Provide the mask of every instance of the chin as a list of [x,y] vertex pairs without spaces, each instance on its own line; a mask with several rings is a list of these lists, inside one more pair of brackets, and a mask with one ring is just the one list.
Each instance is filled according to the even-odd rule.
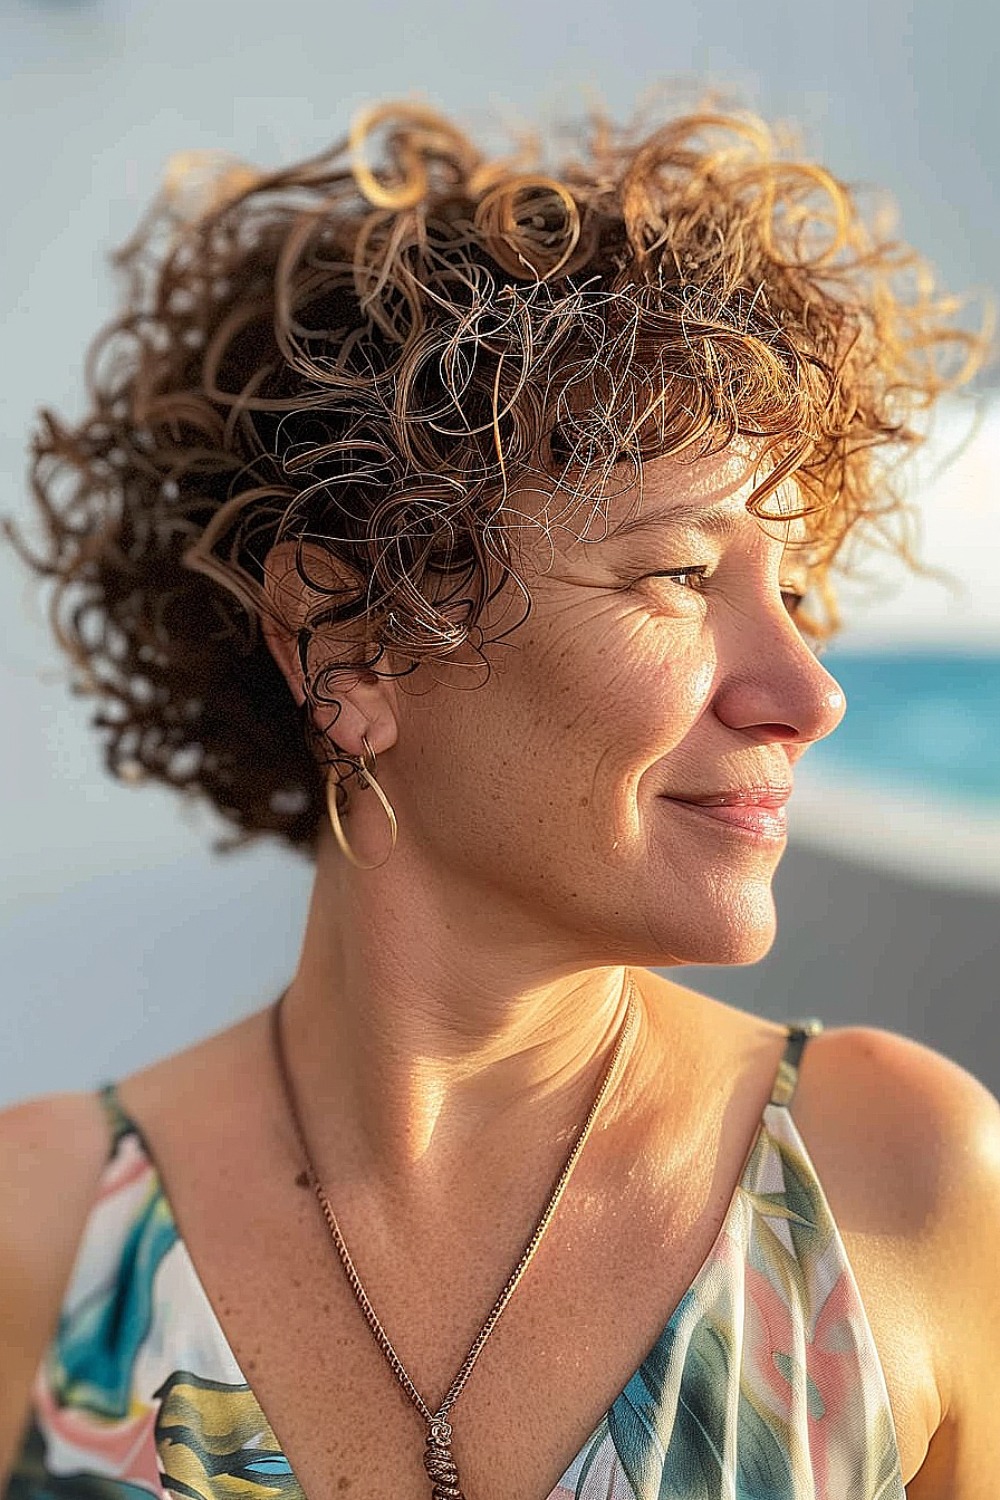
[[660,968],[671,966],[749,966],[757,963],[766,957],[772,945],[767,943],[753,945],[745,942],[726,945],[705,945],[676,948],[668,955],[660,954],[643,960],[647,967]]
[[[711,912],[704,910],[683,929],[670,934],[669,943],[670,959],[677,965],[751,965],[764,959],[773,947],[777,930],[777,922],[773,902],[768,901],[768,911],[762,911],[756,903],[723,912]],[[663,958],[652,962],[663,964]]]

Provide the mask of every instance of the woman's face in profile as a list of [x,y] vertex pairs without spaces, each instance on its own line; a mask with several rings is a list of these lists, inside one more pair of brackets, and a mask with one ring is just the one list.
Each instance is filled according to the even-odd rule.
[[[803,551],[785,544],[805,536],[805,521],[760,524],[744,507],[753,485],[746,458],[722,455],[692,464],[669,458],[645,461],[641,526],[614,534],[617,520],[633,508],[629,494],[613,499],[607,525],[592,513],[590,530],[565,522],[530,540],[522,566],[534,605],[528,618],[488,653],[494,670],[488,680],[472,652],[432,669],[447,690],[415,691],[402,678],[390,792],[402,827],[411,826],[421,850],[460,880],[536,915],[550,932],[554,922],[577,932],[608,961],[749,963],[764,955],[773,940],[775,918],[769,884],[785,846],[783,837],[760,838],[666,797],[698,796],[743,786],[792,782],[794,764],[809,744],[835,730],[846,708],[843,693],[796,627],[792,591],[806,591]],[[519,618],[520,596],[489,615],[489,640]],[[711,509],[734,523],[727,534],[705,529],[698,520]],[[802,504],[786,494],[782,510]]]

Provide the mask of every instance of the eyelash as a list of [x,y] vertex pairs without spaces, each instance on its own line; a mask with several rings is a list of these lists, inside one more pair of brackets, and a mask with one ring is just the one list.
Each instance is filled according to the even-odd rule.
[[[652,577],[663,577],[674,578],[691,575],[704,579],[707,569],[707,564],[653,573],[645,576]],[[801,608],[805,595],[792,590],[783,590],[782,599],[789,599],[793,601],[789,611],[794,615]]]

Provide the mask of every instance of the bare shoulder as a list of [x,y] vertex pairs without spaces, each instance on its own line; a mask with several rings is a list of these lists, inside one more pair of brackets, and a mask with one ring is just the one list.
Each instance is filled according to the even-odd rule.
[[0,1109],[0,1476],[7,1472],[26,1418],[33,1374],[57,1321],[60,1306],[98,1180],[110,1148],[108,1125],[97,1094],[81,1091],[38,1096]]
[[[996,1247],[1000,1242],[1000,1102],[974,1074],[943,1054],[907,1036],[874,1026],[829,1027],[811,1037],[803,1054],[791,1111],[822,1185],[855,1276],[885,1376],[909,1500],[992,1500],[1000,1464],[1000,1425],[996,1420],[996,1390],[1000,1367],[1000,1285]],[[762,1092],[781,1052],[783,1027],[703,997],[696,1008],[729,1069],[754,1068]]]
[[913,1038],[881,1028],[859,1025],[828,1029],[812,1039],[802,1073],[811,1066],[822,1075],[822,1087],[805,1093],[806,1109],[838,1127],[825,1133],[831,1143],[864,1144],[869,1167],[880,1189],[893,1188],[897,1207],[904,1209],[908,1238],[929,1250],[946,1234],[953,1256],[955,1220],[971,1190],[988,1190],[992,1176],[1000,1174],[1000,1102],[980,1079],[952,1059]]
[[46,1302],[50,1290],[60,1290],[64,1272],[68,1274],[97,1182],[111,1146],[106,1115],[95,1092],[79,1091],[38,1096],[0,1110],[0,1285],[3,1297],[0,1318],[16,1317],[26,1303]]
[[996,1248],[1000,1240],[1000,1101],[975,1075],[951,1059],[914,1039],[873,1026],[835,1028],[812,1040],[801,1072],[804,1084],[811,1066],[820,1087],[805,1087],[793,1110],[812,1149],[821,1179],[832,1184],[838,1196],[836,1217],[852,1235],[851,1261],[875,1257],[905,1292],[908,1319],[925,1329],[933,1368],[934,1402],[927,1454],[906,1486],[909,1500],[949,1495],[949,1500],[987,1500],[1000,1467],[1000,1427],[996,1422],[996,1383],[1000,1370],[1000,1284]]
[[[112,1144],[107,1116],[96,1091],[80,1090],[33,1097],[0,1110],[0,1493],[18,1446],[28,1414],[31,1387],[38,1364],[53,1333],[84,1230]],[[170,1123],[191,1113],[182,1103],[202,1096],[210,1070],[214,1080],[226,1077],[225,1063],[242,1058],[250,1025],[242,1021],[118,1079],[116,1087],[127,1109],[138,1105],[140,1119],[158,1112]]]

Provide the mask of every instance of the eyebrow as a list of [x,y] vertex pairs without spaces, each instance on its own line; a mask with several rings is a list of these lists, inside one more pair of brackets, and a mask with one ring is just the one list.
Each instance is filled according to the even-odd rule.
[[[653,531],[662,528],[693,526],[709,535],[729,537],[742,530],[747,517],[754,518],[744,507],[737,511],[727,506],[708,507],[693,503],[676,506],[665,512],[639,516],[618,525],[607,537],[608,542],[630,534]],[[780,516],[764,516],[760,520],[782,522],[793,518]]]
[[744,510],[738,513],[727,507],[707,508],[703,505],[689,504],[674,507],[660,514],[640,516],[617,526],[608,539],[614,540],[629,534],[671,526],[694,525],[708,534],[727,536],[743,528],[743,522],[740,517],[750,514]]

